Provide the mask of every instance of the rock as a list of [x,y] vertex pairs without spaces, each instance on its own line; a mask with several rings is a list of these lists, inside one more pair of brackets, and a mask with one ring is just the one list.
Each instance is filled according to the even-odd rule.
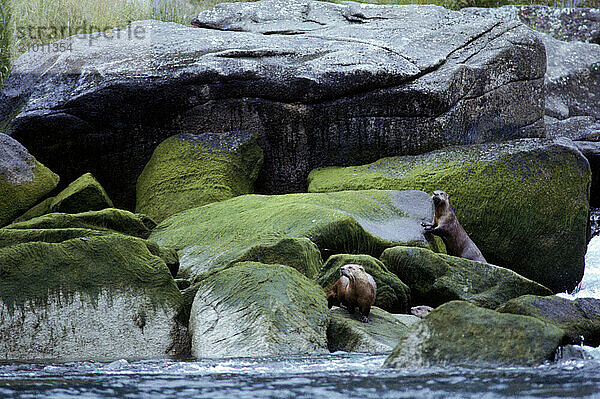
[[90,173],[86,173],[77,179],[55,197],[50,207],[52,212],[73,213],[77,213],[89,211],[95,211],[107,208],[113,208],[113,204],[102,187],[98,182]]
[[358,264],[364,267],[365,271],[373,277],[377,285],[376,306],[392,313],[408,313],[410,308],[411,293],[409,287],[405,284],[395,275],[389,272],[384,264],[372,256],[366,255],[339,254],[330,256],[322,269],[317,281],[327,292],[335,283],[340,277],[340,267],[349,264]]
[[316,194],[292,194],[272,196],[245,195],[181,212],[165,220],[153,230],[150,239],[162,246],[176,249],[180,256],[180,277],[198,281],[215,271],[241,260],[252,260],[264,263],[277,263],[294,267],[309,277],[314,277],[320,268],[319,249],[323,254],[340,253],[362,253],[379,256],[384,249],[394,245],[419,243],[424,246],[430,244],[424,236],[420,222],[432,217],[432,202],[426,193],[414,191],[400,192],[374,190],[370,191]]
[[564,331],[570,344],[591,346],[595,347],[600,345],[600,299],[588,298],[580,298],[572,300],[556,296],[548,296],[544,297],[532,295],[526,295],[518,298],[512,299],[498,308],[498,312],[532,316],[544,322],[555,325]]
[[59,177],[39,162],[20,144],[12,138],[0,132],[0,227],[9,223],[16,217],[28,209],[54,189],[58,185]]
[[[580,141],[574,141],[574,143],[577,147],[587,159],[590,164],[590,166],[592,173],[591,191],[590,200],[590,206],[594,208],[600,207],[600,142]],[[599,126],[598,134],[600,134],[600,123]]]
[[112,208],[109,208],[98,211],[92,211],[75,214],[59,213],[52,213],[26,221],[12,224],[5,227],[7,229],[84,229],[97,230],[107,232],[118,232],[124,234],[142,238],[148,238],[151,231],[156,225],[151,219],[144,215],[140,214],[134,214],[128,211]]
[[377,307],[372,307],[368,323],[363,323],[351,315],[344,309],[335,306],[331,311],[331,321],[327,330],[328,347],[331,352],[341,351],[350,352],[359,352],[375,354],[389,354],[394,348],[399,340],[408,329],[410,322],[404,323],[393,315]]
[[16,223],[29,220],[52,212],[67,213],[79,213],[89,211],[94,211],[113,207],[112,201],[108,197],[105,191],[95,178],[89,172],[77,179],[55,197],[49,198],[41,202],[30,209],[12,222]]
[[408,367],[410,368],[453,365],[500,366],[533,366],[552,359],[556,350],[562,342],[563,332],[559,328],[531,317],[506,314],[483,308],[461,301],[453,301],[438,307],[425,318],[411,326],[385,362],[384,366],[398,368]]
[[600,9],[594,8],[552,7],[537,5],[509,5],[507,6],[492,8],[475,8],[463,9],[462,11],[466,13],[472,13],[484,17],[493,17],[504,20],[518,20],[537,31],[545,33],[559,40],[566,41],[579,41],[600,44]]
[[454,300],[463,300],[488,309],[494,309],[509,300],[526,294],[551,295],[552,293],[549,289],[510,270],[482,262],[473,261],[443,254],[437,254],[427,249],[403,247],[395,247],[384,250],[381,259],[388,269],[397,276],[410,287],[411,297],[414,304],[436,307],[444,303]]
[[[600,107],[596,98],[600,97],[600,10],[587,8],[559,8],[540,6],[507,6],[496,8],[472,8],[461,11],[469,15],[499,18],[505,21],[513,20],[522,22],[536,30],[546,49],[547,69],[545,80],[546,99],[545,104],[547,137],[566,137],[574,139],[581,139],[592,130],[600,130]],[[548,122],[548,117],[553,118]]]
[[186,331],[178,319],[183,303],[182,297],[165,264],[160,258],[151,254],[144,240],[119,234],[112,234],[98,237],[78,238],[55,243],[32,242],[0,248],[0,357],[4,360],[27,361],[107,361],[119,359],[162,358],[184,354],[186,350]]
[[600,138],[600,120],[596,120],[596,118],[591,116],[573,116],[566,119],[559,119],[547,116],[545,117],[546,129],[546,136],[549,138],[554,138],[565,137],[574,140],[583,140],[598,141]]
[[425,317],[435,309],[431,307],[426,305],[418,305],[420,306],[411,307],[411,309],[410,313],[420,319],[424,318]]
[[596,122],[600,122],[600,107],[596,99],[600,94],[600,45],[580,42],[563,42],[546,35],[539,34],[546,48],[548,66],[545,79],[546,95],[546,115],[562,120],[574,117],[589,116],[595,118]]
[[57,44],[73,48],[67,53],[27,52],[13,63],[11,74],[0,91],[0,126],[68,181],[77,177],[80,170],[88,170],[101,181],[118,207],[133,208],[136,181],[158,143],[175,134],[241,131],[255,132],[265,160],[255,187],[261,193],[304,191],[309,171],[319,166],[367,163],[384,156],[425,152],[446,146],[544,135],[543,121],[545,57],[544,48],[533,32],[518,22],[468,15],[435,6],[406,6],[326,3],[307,0],[267,0],[220,5],[195,17],[197,27],[157,21],[138,21],[105,34],[76,35]]
[[327,353],[327,340],[326,333],[329,320],[325,295],[319,286],[290,267],[279,265],[268,265],[255,262],[240,262],[207,278],[200,283],[193,305],[190,320],[190,329],[192,336],[192,355],[198,358],[249,357],[323,353]]
[[228,134],[215,134],[209,133],[198,135],[186,134],[170,137],[158,146],[137,181],[136,212],[147,214],[158,222],[180,211],[254,192],[254,184],[262,163],[262,152],[254,137],[249,132],[232,132]]
[[456,147],[421,155],[385,158],[369,165],[340,168],[326,168],[314,170],[309,177],[309,192],[329,192],[343,190],[380,189],[415,189],[427,191],[443,190],[449,193],[451,203],[459,221],[489,263],[508,268],[557,292],[574,289],[583,276],[589,201],[590,168],[586,159],[568,139],[522,139],[508,142]]

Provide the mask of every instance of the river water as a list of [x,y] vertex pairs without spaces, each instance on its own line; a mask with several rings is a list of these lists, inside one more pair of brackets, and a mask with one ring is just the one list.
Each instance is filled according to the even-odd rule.
[[[99,398],[103,397],[150,398],[194,397],[211,398],[325,398],[329,399],[346,398],[550,398],[600,398],[600,349],[582,346],[563,351],[562,359],[536,367],[467,368],[456,367],[403,370],[389,370],[382,367],[386,356],[359,355],[342,353],[320,356],[267,359],[233,359],[178,362],[170,360],[129,362],[123,359],[112,363],[84,362],[53,364],[0,364],[0,398]],[[560,294],[566,297],[600,297],[600,236],[596,236],[589,242],[585,274],[578,291],[574,295]]]

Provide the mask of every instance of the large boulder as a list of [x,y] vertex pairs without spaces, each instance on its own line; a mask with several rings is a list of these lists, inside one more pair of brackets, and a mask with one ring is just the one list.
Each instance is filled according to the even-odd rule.
[[530,316],[537,318],[545,322],[553,324],[565,331],[569,343],[577,345],[582,344],[589,346],[600,346],[600,299],[590,298],[580,298],[572,300],[556,296],[547,296],[543,297],[532,295],[528,295],[513,299],[504,304],[497,309],[500,312]]
[[331,320],[327,331],[328,347],[331,352],[341,351],[348,352],[358,352],[376,354],[389,354],[394,349],[398,342],[407,331],[410,326],[418,321],[418,317],[410,315],[404,315],[406,319],[402,320],[389,313],[377,307],[372,307],[368,323],[363,323],[351,315],[344,309],[336,307],[331,310]]
[[309,177],[309,191],[314,192],[329,192],[343,190],[378,189],[412,189],[428,191],[444,190],[450,194],[450,201],[459,221],[490,263],[508,268],[557,292],[574,289],[583,276],[589,203],[589,190],[591,178],[589,163],[577,148],[568,139],[524,139],[508,142],[456,147],[421,155],[385,158],[369,165],[340,168],[326,168],[314,170]]
[[30,242],[0,248],[0,357],[4,360],[55,360],[62,361],[161,358],[185,354],[188,345],[186,341],[187,332],[180,322],[183,299],[164,261],[151,253],[144,240],[119,234],[109,234],[104,236],[69,239],[58,243]]
[[184,134],[171,137],[160,144],[155,150],[150,160],[137,180],[136,211],[148,215],[158,222],[180,211],[254,192],[254,184],[262,163],[262,152],[254,137],[249,132],[233,132],[228,134],[204,134],[200,135]]
[[266,0],[222,4],[195,17],[195,27],[157,21],[137,21],[126,27],[99,34],[77,35],[59,42],[57,47],[70,46],[70,52],[27,52],[13,63],[11,74],[0,91],[0,126],[30,149],[43,162],[71,182],[82,169],[91,171],[105,186],[118,207],[134,208],[135,182],[159,142],[175,134],[212,132],[255,131],[264,154],[264,164],[257,183],[258,192],[277,193],[305,190],[307,173],[318,166],[366,163],[384,156],[422,152],[447,146],[513,138],[543,136],[543,79],[546,67],[544,47],[534,33],[521,23],[465,14],[435,6],[338,4],[308,0]]
[[372,256],[366,255],[339,254],[330,256],[322,269],[317,281],[327,292],[340,277],[340,268],[347,264],[358,264],[364,267],[365,271],[371,275],[377,284],[377,291],[375,305],[376,306],[392,313],[409,313],[411,304],[411,295],[410,288],[400,280],[397,276],[390,272],[382,262]]
[[150,239],[161,245],[179,250],[181,263],[180,276],[193,281],[201,280],[208,274],[242,260],[250,260],[266,263],[278,263],[294,267],[310,278],[316,277],[321,265],[320,252],[328,255],[332,253],[363,253],[378,257],[384,249],[395,245],[410,244],[428,245],[429,241],[424,237],[420,222],[432,217],[432,203],[427,193],[415,191],[398,192],[373,190],[369,191],[316,194],[292,194],[271,196],[245,195],[181,212],[165,220],[153,230]]
[[527,366],[538,365],[548,360],[552,360],[555,352],[563,340],[563,331],[557,327],[532,317],[500,313],[461,301],[453,301],[438,307],[425,318],[411,326],[385,362],[385,366],[394,368],[456,365]]
[[403,247],[395,247],[384,250],[381,259],[388,269],[397,276],[410,287],[411,297],[414,305],[426,305],[434,307],[453,300],[463,300],[485,308],[494,309],[509,300],[526,294],[545,295],[551,295],[551,290],[535,282],[523,277],[511,270],[485,263],[460,258],[443,254],[437,254],[427,249]]
[[327,340],[326,333],[329,320],[325,295],[319,286],[290,267],[279,265],[270,265],[254,262],[240,262],[229,268],[219,272],[201,282],[193,303],[190,319],[190,330],[192,338],[192,355],[198,358],[217,357],[247,357],[327,353]]
[[5,134],[0,133],[0,226],[4,226],[35,204],[55,188],[59,181],[59,177],[39,162],[18,142]]

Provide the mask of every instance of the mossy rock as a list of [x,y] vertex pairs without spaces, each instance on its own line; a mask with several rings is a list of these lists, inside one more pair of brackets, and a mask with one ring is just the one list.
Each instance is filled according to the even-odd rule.
[[[351,315],[344,309],[335,306],[331,311],[331,321],[327,330],[328,346],[331,352],[341,351],[348,352],[358,352],[376,354],[389,354],[395,347],[400,339],[408,330],[410,323],[401,321],[393,315],[377,307],[372,307],[369,317],[369,323],[361,323],[357,318]],[[413,318],[414,323],[419,320],[416,316],[410,316],[406,316]]]
[[142,238],[148,238],[151,231],[156,225],[152,220],[145,215],[132,213],[128,211],[112,208],[107,208],[97,211],[91,211],[74,214],[66,213],[52,213],[22,222],[15,223],[5,227],[7,229],[71,229],[76,228],[83,229],[96,230],[108,232],[118,232],[124,234]]
[[551,290],[533,281],[519,275],[511,270],[489,264],[437,253],[422,248],[394,247],[385,250],[380,258],[389,271],[395,274],[410,287],[413,305],[426,305],[434,307],[453,300],[464,300],[485,308],[494,309],[508,300],[527,294],[544,295],[551,295]]
[[194,300],[190,320],[190,329],[192,336],[192,353],[196,358],[217,357],[246,357],[324,353],[328,353],[326,333],[330,318],[324,293],[316,283],[308,279],[291,267],[280,265],[268,265],[256,262],[240,262],[229,268],[215,274],[199,283],[198,290]]
[[90,173],[86,173],[74,181],[70,184],[54,198],[50,208],[52,212],[72,213],[76,213],[99,210],[107,208],[112,208],[113,204],[103,188],[97,180]]
[[155,150],[150,160],[139,177],[136,186],[136,211],[147,214],[159,222],[172,215],[184,210],[254,192],[254,184],[262,164],[263,156],[261,148],[257,145],[255,137],[247,132],[231,132],[222,134],[208,133],[198,135],[184,134],[171,137],[161,143]]
[[564,334],[562,330],[551,324],[543,322],[533,317],[507,314],[479,307],[464,301],[452,301],[437,308],[425,318],[411,326],[385,362],[385,367],[408,368],[455,365],[488,366],[534,366],[553,359],[555,351],[562,343]]
[[59,177],[39,162],[18,142],[5,134],[0,133],[0,226],[5,226],[46,196],[58,185]]
[[328,192],[345,190],[394,189],[400,190],[411,189],[428,191],[443,190],[449,193],[451,203],[459,221],[490,263],[511,269],[524,276],[540,283],[557,292],[573,289],[583,277],[591,176],[589,163],[569,140],[524,139],[515,141],[456,147],[421,155],[385,158],[368,165],[348,167],[335,167],[313,170],[309,177],[309,192]]
[[[401,192],[373,190],[368,191],[313,194],[308,193],[266,196],[262,195],[246,195],[184,211],[172,216],[161,223],[153,231],[149,239],[160,245],[178,250],[181,259],[180,276],[197,282],[210,274],[243,259],[249,253],[253,253],[253,260],[265,263],[274,262],[295,267],[301,270],[314,270],[310,266],[298,267],[298,259],[315,259],[316,254],[298,255],[286,250],[281,252],[252,250],[256,247],[273,246],[274,242],[291,238],[311,240],[323,254],[338,253],[357,253],[370,254],[378,257],[385,248],[400,244],[430,246],[430,242],[424,237],[420,221],[432,218],[431,198],[426,193],[414,191]],[[304,247],[311,251],[310,247],[295,240],[294,247]]]
[[600,299],[590,298],[580,298],[575,300],[571,300],[556,296],[545,296],[545,297],[530,295],[526,295],[521,297],[513,299],[504,304],[497,309],[499,312],[524,315],[534,317],[542,321],[553,324],[565,331],[569,343],[577,345],[583,344],[595,347],[600,345]]
[[411,292],[409,287],[400,280],[397,276],[390,272],[382,262],[371,256],[365,255],[339,254],[330,256],[323,267],[317,281],[327,292],[340,277],[340,269],[343,265],[350,264],[358,264],[364,267],[366,272],[372,275],[377,285],[377,292],[375,306],[393,313],[408,313],[410,309],[410,304]]
[[67,240],[58,243],[30,242],[0,248],[0,334],[3,338],[0,350],[2,360],[113,360],[123,358],[158,358],[179,353],[179,339],[186,334],[179,320],[184,301],[163,259],[152,254],[144,240],[119,234],[107,234]]

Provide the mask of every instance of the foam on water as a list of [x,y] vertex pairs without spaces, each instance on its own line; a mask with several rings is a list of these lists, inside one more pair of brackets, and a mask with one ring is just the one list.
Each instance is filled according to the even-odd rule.
[[573,293],[563,293],[557,295],[568,299],[585,298],[595,298],[600,299],[600,236],[596,236],[591,239],[588,247],[585,259],[585,271],[582,281]]

